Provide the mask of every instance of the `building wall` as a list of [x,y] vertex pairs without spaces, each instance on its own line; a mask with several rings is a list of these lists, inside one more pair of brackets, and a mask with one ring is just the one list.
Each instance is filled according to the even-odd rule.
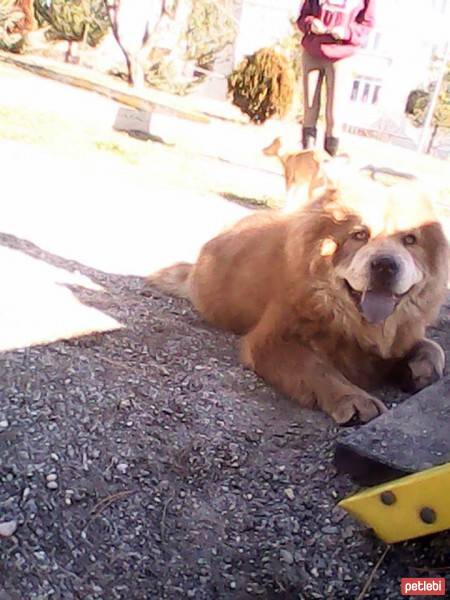
[[[376,29],[372,32],[365,48],[360,51],[356,60],[351,84],[348,92],[350,100],[346,123],[351,128],[362,128],[371,129],[395,136],[409,138],[409,145],[413,146],[421,132],[412,126],[403,113],[410,90],[427,85],[437,77],[430,69],[433,57],[442,58],[450,35],[450,0],[379,0],[377,24]],[[364,92],[368,84],[370,86],[368,97]],[[379,87],[374,99],[373,95],[375,87]],[[357,86],[359,93],[354,93]]]
[[[346,93],[348,100],[345,121],[349,128],[354,130],[363,129],[374,130],[389,136],[397,136],[397,141],[413,147],[421,131],[412,126],[404,114],[405,105],[410,91],[436,80],[436,74],[429,70],[433,56],[442,57],[446,45],[450,40],[450,0],[378,0],[376,26],[369,38],[365,48],[361,49],[352,60],[350,82]],[[240,24],[234,46],[227,49],[216,63],[215,71],[226,75],[246,55],[266,46],[270,46],[291,33],[291,22],[299,15],[302,0],[236,0],[235,15]],[[212,79],[205,86],[202,91],[217,98],[226,98],[226,82]]]

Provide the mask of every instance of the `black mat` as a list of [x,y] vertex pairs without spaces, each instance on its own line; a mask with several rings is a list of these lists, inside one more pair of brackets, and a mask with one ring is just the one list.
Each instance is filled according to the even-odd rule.
[[362,485],[372,485],[450,462],[450,374],[444,379],[414,395],[397,407],[364,426],[347,431],[339,437],[335,455],[335,463],[339,471],[349,474],[354,481]]

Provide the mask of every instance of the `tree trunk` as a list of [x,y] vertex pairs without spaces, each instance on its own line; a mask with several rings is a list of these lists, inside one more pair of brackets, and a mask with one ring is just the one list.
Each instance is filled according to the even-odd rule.
[[65,52],[64,62],[67,63],[71,62],[72,58],[72,41],[67,41],[67,45],[68,43],[66,54]]
[[427,147],[426,152],[428,154],[430,153],[433,147],[436,135],[437,135],[438,129],[438,124],[434,124],[432,130],[432,131],[429,142]]
[[132,65],[129,54],[121,42],[118,29],[118,12],[120,8],[120,0],[115,0],[111,2],[107,0],[104,0],[104,5],[105,5],[110,22],[112,31],[115,39],[123,54],[126,62],[127,70],[127,76],[128,82],[131,86],[133,84],[133,80]]

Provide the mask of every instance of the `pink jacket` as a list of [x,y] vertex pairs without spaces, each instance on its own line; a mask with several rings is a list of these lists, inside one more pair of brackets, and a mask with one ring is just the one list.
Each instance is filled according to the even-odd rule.
[[[300,30],[305,34],[302,41],[303,48],[311,55],[315,57],[328,59],[334,61],[350,56],[363,44],[374,25],[376,0],[305,0],[302,7],[297,23]],[[328,29],[336,26],[343,27],[347,36],[341,41],[337,41],[330,35],[317,35],[311,32],[311,24],[314,18],[320,19]]]

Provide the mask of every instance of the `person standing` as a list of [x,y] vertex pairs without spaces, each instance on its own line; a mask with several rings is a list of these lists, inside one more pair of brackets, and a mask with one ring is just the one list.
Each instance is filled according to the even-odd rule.
[[347,99],[349,68],[350,64],[348,59],[363,45],[374,25],[376,0],[304,0],[297,23],[298,27],[304,34],[302,42],[302,72],[304,96],[304,119],[302,133],[302,142],[304,149],[315,146],[317,134],[317,125],[320,109],[322,84],[325,78],[326,86],[326,123],[324,148],[333,157],[338,153],[343,106]]

